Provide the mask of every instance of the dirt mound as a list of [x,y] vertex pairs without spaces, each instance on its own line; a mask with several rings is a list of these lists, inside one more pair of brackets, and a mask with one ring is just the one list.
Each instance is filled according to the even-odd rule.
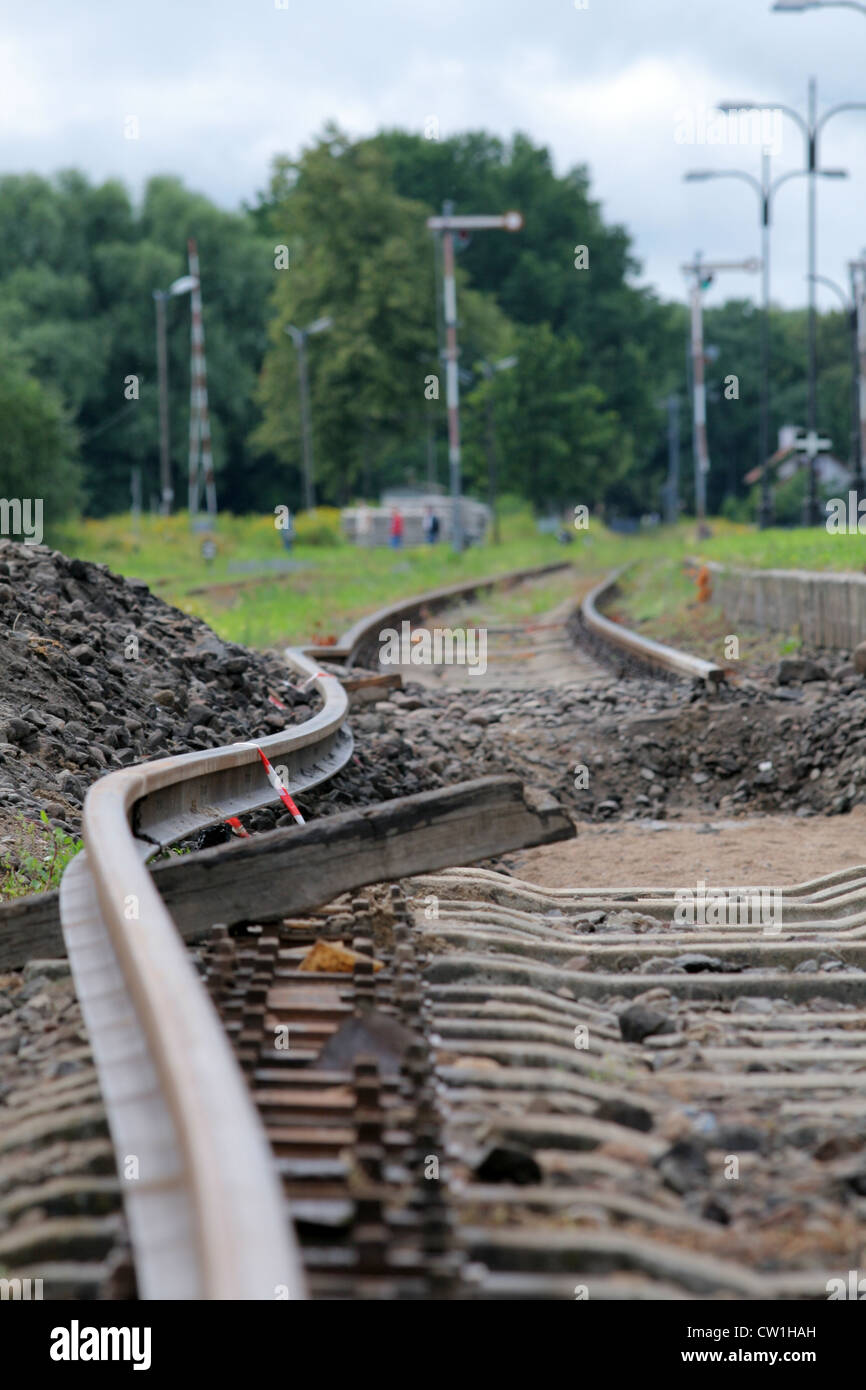
[[[89,564],[41,546],[32,546],[0,540],[0,825],[6,827],[15,811],[33,820],[41,810],[68,829],[77,830],[84,793],[96,778],[123,765],[262,736],[309,718],[316,702],[293,688],[285,664],[275,655],[259,654],[220,640],[204,623],[181,613],[153,595],[145,583],[116,576],[104,565]],[[271,691],[288,708],[281,710],[268,698]]]

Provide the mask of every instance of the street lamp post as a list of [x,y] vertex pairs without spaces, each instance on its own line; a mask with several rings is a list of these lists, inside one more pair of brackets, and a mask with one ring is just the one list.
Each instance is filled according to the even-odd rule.
[[325,316],[317,319],[305,328],[301,329],[292,324],[286,326],[285,331],[292,339],[298,354],[298,365],[303,459],[304,503],[306,510],[313,510],[315,506],[315,497],[313,463],[313,452],[309,390],[306,356],[306,343],[309,336],[325,331],[331,327],[333,322],[331,317]]
[[842,301],[848,320],[851,361],[851,427],[850,452],[854,475],[853,482],[858,501],[863,494],[863,455],[861,433],[861,369],[859,343],[858,293],[855,275],[856,261],[849,264],[851,276],[851,286],[852,296],[850,300],[843,289],[834,280],[822,275],[816,276],[816,281],[832,289]]
[[187,275],[175,280],[166,291],[156,290],[152,291],[156,312],[156,337],[159,403],[161,514],[170,515],[174,495],[171,469],[168,382],[168,367],[166,313],[167,299],[189,292],[196,286],[195,277]]
[[858,422],[858,472],[857,476],[858,502],[862,491],[866,493],[866,480],[863,475],[866,468],[866,260],[864,252],[860,260],[849,263],[849,267],[856,339],[857,409]]
[[861,3],[857,0],[776,0],[772,7],[773,11],[784,12],[803,12],[807,10],[823,10],[834,7],[854,9],[866,15],[866,4]]
[[502,229],[514,233],[523,227],[523,217],[518,211],[509,211],[501,215],[454,215],[452,202],[444,202],[442,216],[427,218],[427,228],[442,233],[443,263],[443,301],[446,332],[446,389],[448,416],[450,485],[452,505],[452,546],[459,553],[463,548],[461,449],[460,443],[456,287],[454,245],[454,232],[472,232],[481,230]]
[[667,414],[668,470],[667,479],[661,489],[666,521],[673,525],[679,517],[679,480],[680,434],[679,423],[680,401],[677,393],[671,393],[665,398],[657,400],[655,404],[660,409],[665,409]]
[[513,355],[499,360],[494,363],[482,358],[480,362],[481,370],[488,384],[486,407],[486,445],[488,468],[488,502],[492,518],[492,534],[494,543],[499,544],[501,540],[497,504],[497,482],[496,447],[493,390],[492,383],[495,373],[511,369],[517,365],[518,357]]
[[[806,118],[793,108],[777,103],[775,107],[797,123],[804,135],[806,154],[806,171],[809,175],[808,218],[808,273],[809,281],[808,326],[808,406],[807,413],[809,434],[817,434],[817,349],[815,293],[817,226],[816,181],[818,174],[818,143],[820,132],[831,117],[846,110],[866,110],[866,103],[858,102],[841,103],[828,109],[819,117],[817,113],[817,86],[814,78],[810,78],[808,90],[808,113]],[[814,456],[809,463],[809,481],[803,516],[804,525],[818,524],[817,479]],[[729,102],[720,104],[721,111],[762,109],[766,104],[751,102]],[[846,177],[844,171],[824,171],[825,177]],[[783,8],[794,8],[788,4]]]
[[[774,194],[781,185],[792,178],[806,176],[808,170],[795,170],[780,176],[773,182],[770,178],[770,153],[765,148],[762,152],[762,171],[760,180],[749,172],[738,170],[698,170],[687,173],[684,177],[686,181],[694,182],[726,177],[740,179],[750,184],[758,194],[761,227],[762,275],[761,361],[762,377],[759,440],[761,475],[761,499],[759,511],[759,526],[764,529],[772,524],[772,501],[769,472],[767,464],[769,453],[770,375],[770,228]],[[818,171],[824,176],[840,176],[844,171]]]
[[737,270],[754,272],[760,268],[760,262],[752,258],[739,262],[703,262],[700,253],[696,253],[694,262],[681,266],[683,273],[690,278],[691,339],[693,402],[693,434],[695,473],[695,498],[699,538],[706,536],[706,480],[710,467],[706,428],[706,395],[704,377],[704,362],[702,293],[712,282],[714,276],[718,271]]

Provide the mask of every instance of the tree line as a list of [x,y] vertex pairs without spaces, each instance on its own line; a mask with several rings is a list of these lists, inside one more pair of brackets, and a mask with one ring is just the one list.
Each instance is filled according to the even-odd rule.
[[[330,125],[297,158],[275,157],[267,186],[251,206],[227,212],[168,175],[150,179],[137,205],[119,181],[95,184],[73,169],[49,179],[30,174],[0,178],[0,489],[5,496],[44,495],[47,525],[79,508],[97,516],[129,508],[131,469],[141,469],[145,506],[158,492],[158,402],[153,292],[186,273],[186,242],[193,235],[199,247],[214,459],[220,506],[238,513],[301,501],[301,429],[295,348],[286,330],[329,314],[333,325],[307,344],[317,497],[341,505],[399,482],[448,479],[440,267],[426,218],[450,199],[459,211],[523,212],[521,233],[481,232],[457,247],[462,417],[467,488],[484,495],[489,421],[494,420],[501,488],[545,511],[583,503],[613,516],[659,509],[667,468],[667,395],[681,398],[683,499],[691,505],[691,443],[687,375],[688,309],[645,288],[626,228],[604,221],[585,165],[557,175],[548,150],[520,134],[507,142],[479,131],[437,141],[395,130],[355,142]],[[744,300],[706,312],[710,511],[737,505],[757,456],[760,387],[758,310]],[[848,454],[850,385],[846,316],[833,312],[819,315],[819,422],[841,458]],[[780,424],[805,422],[806,312],[772,311],[772,442]],[[167,302],[171,447],[176,496],[184,497],[189,419],[189,305],[181,297]],[[514,369],[489,375],[482,364],[516,356]],[[736,398],[723,385],[732,374],[738,379]]]

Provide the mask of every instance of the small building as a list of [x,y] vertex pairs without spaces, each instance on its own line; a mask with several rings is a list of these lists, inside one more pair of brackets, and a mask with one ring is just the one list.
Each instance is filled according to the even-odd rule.
[[[405,547],[422,546],[426,541],[424,520],[429,510],[439,518],[439,541],[452,541],[453,508],[451,498],[438,492],[404,488],[385,490],[378,506],[363,504],[341,510],[341,521],[344,537],[353,544],[372,547],[389,545],[393,509],[398,509],[403,519],[403,543]],[[467,545],[483,541],[491,521],[490,508],[465,496],[460,502],[464,539]]]

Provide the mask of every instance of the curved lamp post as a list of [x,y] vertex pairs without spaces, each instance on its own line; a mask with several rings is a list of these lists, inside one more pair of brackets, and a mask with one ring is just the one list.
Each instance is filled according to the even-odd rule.
[[[815,78],[810,78],[808,90],[808,116],[804,117],[795,109],[779,103],[773,106],[798,124],[804,136],[806,155],[806,170],[809,176],[808,223],[808,264],[807,271],[809,282],[808,333],[808,433],[817,436],[817,353],[815,296],[816,254],[816,181],[818,174],[818,140],[824,125],[835,115],[847,110],[866,110],[866,102],[847,102],[838,104],[817,116],[817,88]],[[815,465],[811,458],[808,491],[804,506],[804,524],[813,525],[819,522]],[[742,102],[728,102],[718,105],[721,111],[767,109],[770,103]],[[840,176],[841,171],[829,171],[829,176]]]
[[857,0],[776,0],[772,7],[773,11],[784,12],[802,12],[808,10],[823,10],[834,7],[854,9],[866,15],[866,4],[861,3]]
[[315,500],[310,404],[306,357],[306,343],[309,336],[325,331],[333,325],[333,319],[328,316],[322,316],[301,330],[292,324],[286,326],[285,331],[292,339],[298,353],[298,363],[303,455],[304,501],[305,510],[314,510]]
[[[759,446],[761,466],[761,501],[759,511],[759,526],[764,529],[772,524],[772,503],[768,464],[769,448],[770,362],[769,318],[770,306],[770,226],[774,195],[780,186],[791,179],[808,175],[810,170],[791,171],[770,181],[770,153],[765,149],[762,153],[762,172],[760,180],[749,172],[740,170],[696,170],[684,175],[685,180],[691,182],[722,178],[735,178],[748,182],[758,194],[762,243],[762,301],[761,346],[762,379]],[[844,170],[817,170],[822,177],[846,177]]]
[[174,496],[171,472],[168,394],[168,370],[166,316],[166,306],[168,299],[190,292],[197,283],[195,276],[187,275],[174,280],[167,290],[156,290],[152,292],[156,310],[156,337],[159,392],[160,460],[161,513],[169,516]]

